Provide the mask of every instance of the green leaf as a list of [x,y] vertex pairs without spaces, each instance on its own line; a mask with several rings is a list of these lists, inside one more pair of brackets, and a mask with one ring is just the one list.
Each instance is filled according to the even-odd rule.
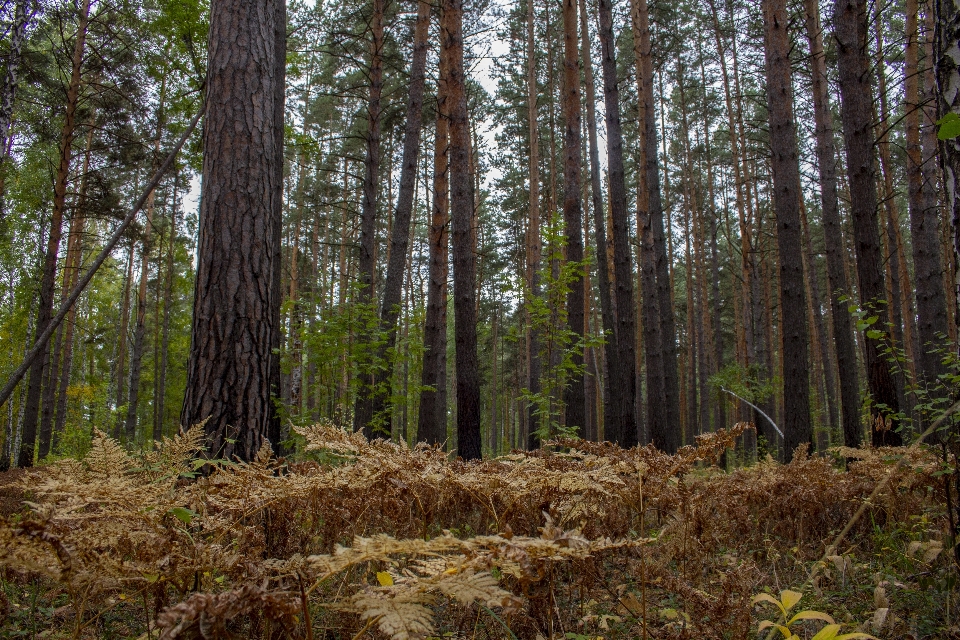
[[168,513],[174,516],[186,524],[190,524],[193,519],[199,515],[199,514],[187,508],[181,507],[174,507],[169,510]]
[[960,137],[960,115],[954,112],[950,112],[936,122],[938,126],[937,136],[939,140],[945,140]]
[[866,335],[869,339],[878,340],[883,336],[883,332],[878,330],[867,330]]

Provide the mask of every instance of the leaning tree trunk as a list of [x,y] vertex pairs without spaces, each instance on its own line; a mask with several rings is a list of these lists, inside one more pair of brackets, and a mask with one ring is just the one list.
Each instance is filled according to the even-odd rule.
[[[580,73],[578,61],[578,39],[577,0],[563,0],[564,46],[564,80],[562,106],[565,126],[564,143],[564,217],[566,241],[566,258],[567,262],[582,263],[583,257],[581,186],[581,118]],[[571,361],[572,369],[564,391],[565,417],[565,426],[577,428],[579,435],[584,437],[585,407],[582,341],[584,333],[584,280],[581,268],[577,267],[572,274],[566,301],[568,330],[576,344],[572,345]]]
[[777,241],[779,250],[781,318],[788,320],[781,322],[783,370],[784,415],[783,421],[785,457],[792,456],[796,448],[812,441],[809,399],[809,373],[807,311],[803,264],[800,211],[801,190],[796,125],[793,112],[793,94],[786,0],[764,0],[766,90],[768,103],[773,182],[773,201],[777,223]]
[[204,420],[210,454],[218,458],[252,460],[267,440],[272,419],[271,385],[273,364],[272,347],[278,343],[280,291],[274,291],[280,241],[277,220],[283,185],[276,167],[283,134],[276,111],[283,108],[277,84],[284,81],[279,59],[286,54],[277,35],[281,0],[268,0],[253,7],[240,0],[214,0],[211,7],[208,47],[207,104],[197,266],[191,346],[181,424],[186,428]]
[[[372,0],[371,33],[371,59],[369,73],[369,96],[367,106],[368,128],[365,141],[366,145],[360,231],[360,252],[358,264],[359,298],[362,309],[363,325],[367,322],[368,313],[372,319],[375,296],[375,266],[377,199],[380,162],[381,114],[381,100],[383,83],[384,0]],[[374,436],[374,412],[373,397],[380,381],[375,374],[378,363],[367,361],[362,368],[354,415],[354,430],[361,430],[369,439]],[[368,327],[362,331],[361,341],[371,342],[374,337]],[[376,431],[382,435],[383,426],[378,424]]]
[[[67,88],[65,117],[61,132],[59,161],[54,187],[53,211],[41,279],[35,336],[39,338],[45,331],[52,318],[58,255],[62,232],[62,223],[66,201],[73,142],[76,126],[76,111],[80,95],[82,66],[91,0],[84,0],[80,13],[72,60],[71,78]],[[48,344],[31,364],[18,466],[23,467],[32,466],[37,436],[37,423],[40,412],[41,386],[45,377],[52,380],[52,376],[45,375],[50,365],[50,352]],[[43,458],[49,450],[51,433],[49,426],[40,436],[39,458]],[[52,415],[53,405],[45,405],[44,412]],[[52,425],[49,418],[44,424]]]
[[[425,0],[419,0],[411,64],[409,97],[404,136],[402,165],[399,191],[392,230],[390,254],[380,314],[380,329],[387,334],[376,359],[377,367],[376,378],[388,377],[390,368],[387,363],[388,355],[396,345],[396,334],[401,302],[402,288],[409,236],[418,165],[427,54],[431,4]],[[375,394],[373,401],[373,415],[383,415],[385,432],[391,433],[391,414],[385,394]]]
[[636,327],[632,264],[628,222],[624,164],[623,141],[620,116],[620,99],[617,73],[615,39],[613,33],[612,5],[610,0],[600,0],[598,5],[602,71],[603,76],[610,210],[612,225],[614,275],[616,306],[616,355],[607,360],[611,370],[610,401],[612,415],[607,421],[612,433],[606,438],[627,447],[634,446],[638,440],[635,397],[637,393],[636,382]]
[[[878,227],[874,153],[875,143],[872,121],[872,102],[868,54],[866,48],[867,21],[866,0],[834,0],[834,31],[838,46],[838,60],[842,123],[845,142],[861,304],[870,316],[880,315],[879,307],[886,298]],[[902,445],[902,437],[897,430],[899,403],[890,364],[882,353],[886,333],[879,322],[865,328],[864,341],[865,362],[872,399],[872,441],[874,445]]]

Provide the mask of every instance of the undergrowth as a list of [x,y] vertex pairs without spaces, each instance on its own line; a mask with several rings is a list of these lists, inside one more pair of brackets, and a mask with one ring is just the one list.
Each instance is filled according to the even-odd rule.
[[[957,638],[955,576],[943,507],[944,480],[934,454],[918,448],[841,450],[836,459],[798,455],[786,466],[769,460],[728,474],[712,466],[745,427],[709,435],[671,457],[649,446],[630,449],[575,440],[558,440],[541,450],[479,462],[450,461],[444,452],[421,445],[413,449],[322,424],[298,430],[307,445],[296,459],[277,459],[265,448],[253,463],[208,464],[199,427],[161,443],[148,455],[132,455],[100,432],[83,460],[62,460],[32,471],[21,479],[27,505],[0,521],[0,637],[101,638],[517,638],[751,638],[783,633],[806,639],[865,632],[879,638]],[[827,547],[879,484],[880,489],[837,550]],[[817,614],[791,620],[787,615],[801,591],[799,609]],[[772,619],[771,602],[781,602],[782,619]]]

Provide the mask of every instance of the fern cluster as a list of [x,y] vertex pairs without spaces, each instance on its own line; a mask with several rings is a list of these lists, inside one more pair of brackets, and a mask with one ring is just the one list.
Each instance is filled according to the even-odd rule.
[[[872,521],[904,522],[928,512],[935,500],[935,459],[921,451],[842,451],[839,455],[856,460],[843,472],[827,459],[797,455],[789,466],[768,462],[727,475],[710,466],[746,427],[706,436],[672,457],[647,446],[624,450],[612,445],[562,439],[539,451],[478,462],[451,461],[439,448],[399,446],[322,424],[299,430],[314,461],[278,461],[265,446],[253,463],[212,463],[203,458],[202,429],[196,427],[141,456],[131,455],[100,431],[83,460],[64,460],[33,471],[22,483],[30,498],[28,509],[0,523],[0,566],[9,574],[40,577],[60,587],[70,599],[57,624],[78,637],[90,636],[107,610],[136,607],[162,638],[271,637],[311,637],[315,627],[357,638],[374,632],[396,639],[423,638],[484,619],[492,637],[548,637],[552,631],[620,628],[629,634],[644,630],[652,637],[685,637],[695,628],[702,637],[747,636],[752,623],[751,597],[771,576],[796,575],[823,552],[824,539],[843,525],[884,474],[897,474],[881,501],[872,506]],[[908,465],[889,465],[890,455],[911,456]]]

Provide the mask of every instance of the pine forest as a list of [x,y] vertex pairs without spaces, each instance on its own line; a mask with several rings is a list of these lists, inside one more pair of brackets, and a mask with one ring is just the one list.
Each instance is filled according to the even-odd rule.
[[960,638],[960,3],[939,0],[0,0],[0,638],[571,639]]

